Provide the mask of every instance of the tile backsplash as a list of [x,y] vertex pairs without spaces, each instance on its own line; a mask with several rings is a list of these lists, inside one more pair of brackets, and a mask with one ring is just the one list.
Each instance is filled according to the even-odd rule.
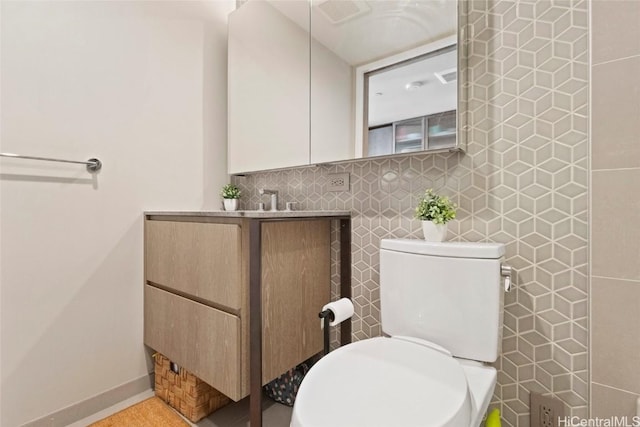
[[[507,245],[506,261],[517,273],[515,290],[506,295],[502,354],[495,366],[500,370],[493,405],[500,407],[505,425],[529,427],[529,390],[550,393],[564,401],[572,415],[587,417],[588,385],[587,330],[588,142],[588,54],[587,1],[493,1],[470,2],[469,25],[473,38],[469,46],[468,148],[466,153],[423,154],[258,173],[232,179],[242,188],[244,208],[255,209],[260,199],[258,188],[279,189],[281,202],[296,201],[298,209],[341,209],[352,211],[353,298],[357,310],[352,323],[354,340],[380,335],[379,246],[380,238],[422,238],[420,222],[412,218],[419,196],[428,188],[451,197],[459,206],[457,219],[450,223],[448,234],[450,240],[503,242]],[[348,172],[351,178],[350,192],[329,193],[327,173]]]

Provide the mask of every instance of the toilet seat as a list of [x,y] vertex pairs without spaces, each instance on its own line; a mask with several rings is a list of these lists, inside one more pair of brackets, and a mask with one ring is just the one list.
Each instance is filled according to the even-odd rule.
[[320,360],[308,373],[300,387],[293,410],[291,427],[387,427],[396,426],[411,427],[457,427],[470,425],[473,406],[463,368],[454,358],[432,348],[400,339],[378,337],[361,341],[337,349]]

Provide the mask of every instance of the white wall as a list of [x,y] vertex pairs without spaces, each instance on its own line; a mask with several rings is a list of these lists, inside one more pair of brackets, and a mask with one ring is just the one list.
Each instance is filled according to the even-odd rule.
[[100,158],[105,164],[98,176],[91,177],[82,166],[0,159],[0,186],[0,324],[1,426],[14,427],[146,375],[151,369],[142,342],[143,210],[218,208],[218,189],[226,180],[226,16],[235,4],[234,0],[206,2],[1,2],[1,151],[75,159]]

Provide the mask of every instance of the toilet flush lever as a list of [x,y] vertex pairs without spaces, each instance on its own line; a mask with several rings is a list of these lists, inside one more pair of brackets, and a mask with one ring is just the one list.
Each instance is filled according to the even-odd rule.
[[512,288],[513,278],[513,271],[512,267],[504,264],[501,264],[500,271],[501,275],[504,279],[504,291],[506,292],[510,292]]

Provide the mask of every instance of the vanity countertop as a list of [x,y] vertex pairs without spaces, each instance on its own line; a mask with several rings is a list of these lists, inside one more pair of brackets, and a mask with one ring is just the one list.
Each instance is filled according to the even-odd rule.
[[209,211],[148,211],[144,212],[145,215],[154,216],[187,216],[210,217],[224,217],[257,218],[295,218],[351,216],[351,211],[331,210],[324,210],[274,211],[276,212],[268,211],[246,210],[233,211],[211,210]]

